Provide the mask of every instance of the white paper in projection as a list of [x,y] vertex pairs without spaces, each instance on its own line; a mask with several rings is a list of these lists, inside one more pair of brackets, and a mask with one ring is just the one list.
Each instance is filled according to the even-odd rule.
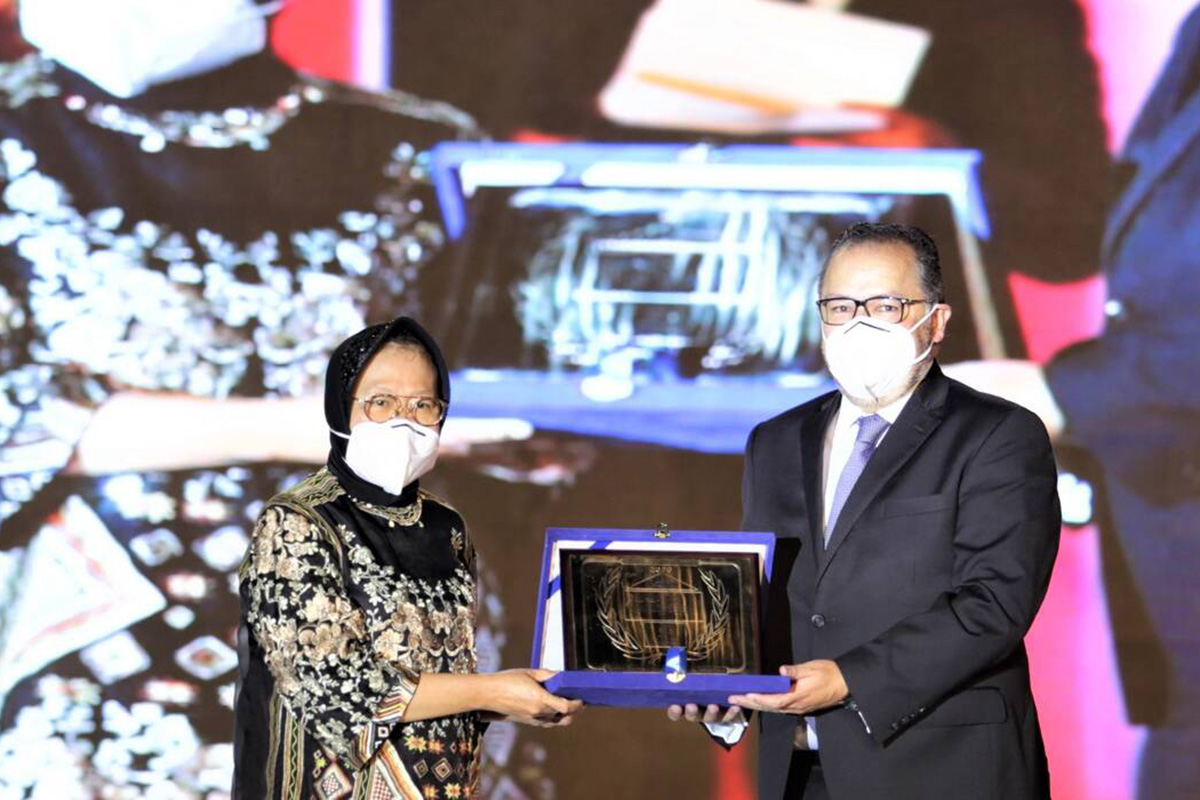
[[808,5],[768,0],[660,0],[641,17],[619,66],[598,99],[602,113],[617,123],[650,127],[687,128],[752,134],[773,131],[845,131],[877,128],[885,124],[882,114],[849,106],[895,107],[902,103],[932,38],[924,29]]

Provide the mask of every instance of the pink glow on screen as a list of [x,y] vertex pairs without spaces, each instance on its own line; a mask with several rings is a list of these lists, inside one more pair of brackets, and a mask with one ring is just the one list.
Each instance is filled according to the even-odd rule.
[[1087,18],[1089,47],[1097,61],[1103,96],[1103,111],[1109,132],[1109,149],[1114,152],[1120,148],[1140,106],[1169,53],[1176,29],[1188,11],[1196,4],[1196,0],[1079,0]]
[[[1063,529],[1059,553],[1047,596],[1027,640],[1033,685],[1049,761],[1053,796],[1058,800],[1130,800],[1133,796],[1142,731],[1127,724],[1110,629],[1100,559],[1099,535],[1095,526]],[[1019,274],[1012,274],[1009,284],[1029,358],[1043,364],[1062,348],[1102,332],[1105,281],[1099,276],[1061,285],[1047,284]]]
[[355,3],[350,0],[289,0],[275,21],[272,30],[272,43],[280,57],[296,68],[335,80],[353,81],[356,73]]
[[755,783],[749,749],[746,742],[728,751],[714,749],[713,766],[712,797],[724,800],[755,800]]
[[1052,795],[1058,800],[1128,800],[1134,796],[1137,756],[1142,737],[1142,730],[1127,724],[1111,636],[1101,575],[1099,535],[1095,526],[1063,529],[1059,554],[1048,594],[1027,640],[1031,663],[1031,675],[1050,766]]
[[370,88],[385,89],[389,83],[390,1],[386,0],[288,0],[272,28],[273,45],[281,57],[296,68],[328,78]]
[[1009,275],[1009,285],[1029,359],[1045,364],[1055,353],[1073,343],[1094,337],[1101,332],[1103,324],[1103,306],[1106,290],[1104,280],[1099,276],[1065,284],[1045,283],[1018,273]]

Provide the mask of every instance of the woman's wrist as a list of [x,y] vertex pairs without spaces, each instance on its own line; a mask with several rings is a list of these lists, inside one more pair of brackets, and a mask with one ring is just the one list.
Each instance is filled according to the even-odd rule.
[[490,676],[476,674],[422,673],[416,691],[405,716],[406,721],[413,721],[476,711],[487,711],[491,694],[489,683]]
[[476,673],[469,676],[470,692],[472,707],[480,712],[489,713],[501,713],[497,707],[497,696],[496,675],[492,673]]
[[494,711],[495,692],[493,685],[493,675],[480,673],[460,674],[441,673],[433,676],[427,675],[423,678],[434,677],[434,681],[442,683],[441,689],[454,697],[459,710],[466,712],[472,711],[487,712]]

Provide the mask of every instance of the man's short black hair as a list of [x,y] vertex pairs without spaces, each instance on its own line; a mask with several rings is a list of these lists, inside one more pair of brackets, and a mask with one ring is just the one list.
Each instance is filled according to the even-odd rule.
[[891,223],[876,223],[864,222],[853,225],[842,232],[833,243],[822,269],[819,285],[823,285],[825,274],[832,259],[839,252],[852,246],[863,244],[875,244],[879,245],[896,244],[907,245],[914,254],[919,270],[919,276],[926,299],[938,304],[945,301],[944,287],[937,247],[932,238],[922,230],[914,226]]

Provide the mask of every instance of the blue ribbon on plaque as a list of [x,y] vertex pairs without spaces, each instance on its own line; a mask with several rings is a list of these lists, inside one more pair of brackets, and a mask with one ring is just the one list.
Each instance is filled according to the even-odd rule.
[[558,671],[545,685],[556,694],[596,705],[655,707],[686,703],[727,705],[729,695],[747,693],[778,693],[790,690],[790,679],[780,675],[761,675],[761,629],[775,541],[774,534],[757,532],[672,531],[662,524],[655,530],[574,529],[559,528],[547,530],[534,643],[533,666]]
[[687,678],[687,649],[684,647],[669,647],[664,662],[663,671],[669,681],[673,683],[678,683]]

